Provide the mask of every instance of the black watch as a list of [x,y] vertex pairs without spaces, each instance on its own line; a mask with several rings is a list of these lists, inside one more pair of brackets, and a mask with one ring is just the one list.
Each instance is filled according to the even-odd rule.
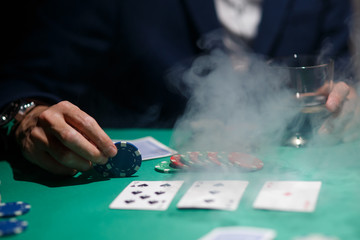
[[3,109],[0,114],[0,125],[1,135],[3,135],[7,136],[11,135],[14,130],[20,121],[24,118],[27,113],[31,111],[34,107],[38,105],[36,101],[34,100],[25,99],[22,99],[12,102],[5,107]]

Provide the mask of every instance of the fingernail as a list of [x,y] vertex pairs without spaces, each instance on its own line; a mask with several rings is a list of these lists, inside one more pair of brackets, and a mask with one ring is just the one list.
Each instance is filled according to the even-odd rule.
[[113,144],[111,147],[112,151],[111,149],[112,153],[111,151],[111,156],[113,157],[117,154],[118,150],[117,147]]
[[334,112],[337,110],[338,106],[337,100],[336,102],[334,99],[328,99],[327,104],[326,102],[326,107],[327,107],[329,111]]
[[113,143],[112,145],[108,147],[105,154],[106,154],[106,156],[110,157],[114,157],[117,153],[117,149],[115,145]]
[[102,165],[107,163],[108,159],[108,157],[103,155],[103,156],[99,158],[97,164],[98,164]]

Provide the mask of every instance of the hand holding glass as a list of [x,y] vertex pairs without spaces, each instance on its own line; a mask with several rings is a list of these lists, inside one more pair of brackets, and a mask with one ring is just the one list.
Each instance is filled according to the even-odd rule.
[[295,107],[299,107],[299,112],[287,126],[285,135],[283,140],[283,144],[298,147],[305,146],[316,133],[323,121],[329,114],[325,106],[327,100],[327,96],[331,89],[333,84],[334,62],[330,59],[324,59],[314,56],[304,56],[295,54],[290,57],[273,60],[272,59],[271,64],[278,69],[281,76],[285,78],[287,84],[295,99]]

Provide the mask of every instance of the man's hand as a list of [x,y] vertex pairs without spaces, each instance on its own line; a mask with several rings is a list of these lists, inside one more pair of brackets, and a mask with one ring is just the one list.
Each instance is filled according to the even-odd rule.
[[343,82],[337,82],[334,86],[328,95],[328,98],[326,103],[326,107],[332,114],[319,129],[319,133],[331,138],[331,140],[336,141],[342,141],[346,142],[351,141],[359,137],[360,117],[360,108],[359,99],[357,95],[356,90],[352,87]]
[[94,119],[81,110],[76,106],[66,101],[64,101],[52,106],[37,106],[21,121],[15,133],[16,140],[20,144],[24,156],[31,162],[54,174],[67,175],[72,175],[79,171],[85,171],[90,169],[93,163],[97,163],[102,164],[106,163],[108,158],[116,155],[117,149],[111,140]]

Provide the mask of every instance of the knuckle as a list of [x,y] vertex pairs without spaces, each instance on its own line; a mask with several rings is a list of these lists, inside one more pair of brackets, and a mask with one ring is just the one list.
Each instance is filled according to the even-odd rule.
[[88,153],[89,155],[90,160],[89,158],[89,160],[96,162],[97,162],[101,161],[103,156],[102,155],[100,151],[89,151]]
[[68,109],[73,107],[74,105],[70,103],[71,102],[64,100],[66,101],[62,101],[56,104],[56,106],[62,109]]
[[77,133],[74,129],[70,128],[66,128],[68,129],[62,129],[59,133],[59,137],[62,142],[66,142],[71,143],[76,141]]
[[47,123],[51,122],[51,121],[53,114],[50,110],[46,110],[44,111],[41,113],[40,113],[38,117],[39,121],[44,122],[49,122]]
[[83,125],[85,129],[91,129],[95,127],[97,123],[94,118],[88,115],[87,115],[83,117],[82,120]]
[[40,140],[42,136],[42,132],[39,130],[41,129],[39,129],[35,127],[36,128],[32,128],[29,132],[29,138],[33,140]]
[[343,94],[347,94],[349,92],[350,88],[345,82],[338,82],[336,86],[338,88],[339,92]]
[[56,157],[57,161],[64,165],[69,166],[71,166],[73,161],[73,154],[69,151],[64,151]]
[[40,129],[35,127],[36,128],[29,129],[29,134],[28,132],[27,138],[23,139],[26,141],[29,143],[30,143],[38,148],[44,149],[48,148],[48,144],[49,145],[44,134]]
[[64,112],[62,113],[77,111],[80,109],[75,105],[68,101],[65,100],[60,102],[56,104],[55,104],[53,109],[56,109],[57,112]]
[[57,161],[64,166],[65,166],[76,169],[81,171],[85,171],[90,169],[91,168],[91,164],[87,161],[82,160],[78,158],[78,156],[74,153],[70,151],[64,151],[57,157]]

